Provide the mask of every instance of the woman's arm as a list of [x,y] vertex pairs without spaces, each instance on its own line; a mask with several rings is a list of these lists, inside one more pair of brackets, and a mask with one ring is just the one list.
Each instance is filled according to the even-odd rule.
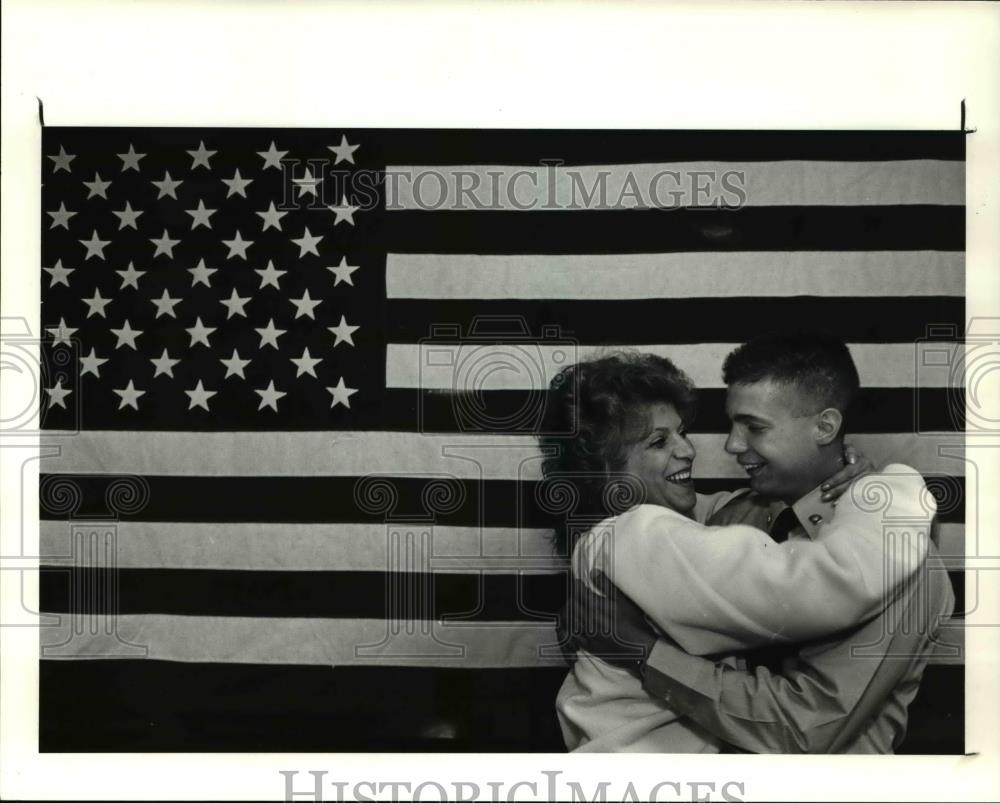
[[[579,648],[606,662],[642,677],[645,690],[730,744],[757,753],[839,752],[850,746],[902,684],[917,682],[936,644],[938,631],[954,610],[955,597],[944,565],[932,553],[910,585],[879,615],[845,637],[838,636],[798,648],[794,666],[776,674],[763,666],[751,671],[740,670],[712,660],[689,655],[656,634],[646,622],[643,611],[603,577],[593,578],[602,595],[575,588],[567,607],[567,620],[588,624],[573,635]],[[898,730],[876,729],[868,746],[879,752],[891,752]],[[864,658],[855,654],[863,646]]]
[[[657,642],[643,668],[644,688],[655,697],[665,700],[676,710],[688,716],[725,741],[752,752],[811,753],[838,752],[854,741],[901,684],[918,680],[933,652],[939,627],[953,613],[955,598],[943,564],[929,561],[927,567],[889,608],[845,639],[832,639],[800,649],[794,668],[777,675],[764,667],[743,671],[688,654],[662,640]],[[883,733],[883,744],[872,745],[881,753],[893,752],[892,733]],[[868,654],[860,658],[854,653],[859,646],[868,646]]]
[[707,528],[669,509],[645,504],[609,521],[587,548],[589,568],[599,568],[666,633],[691,654],[723,653],[776,643],[816,639],[855,625],[878,613],[903,582],[915,572],[925,558],[934,504],[918,472],[908,467],[897,465],[863,478],[838,502],[832,521],[823,526],[816,540],[797,539],[778,544],[762,531],[743,525]]

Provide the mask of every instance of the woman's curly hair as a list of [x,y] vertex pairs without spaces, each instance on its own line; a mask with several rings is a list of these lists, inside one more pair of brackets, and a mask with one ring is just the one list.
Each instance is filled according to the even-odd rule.
[[692,422],[696,409],[696,389],[691,379],[668,359],[649,353],[617,351],[565,367],[551,380],[543,423],[536,435],[543,453],[542,472],[544,478],[538,489],[545,509],[552,515],[558,552],[568,556],[573,538],[567,525],[567,515],[595,522],[623,511],[608,489],[609,478],[624,468],[628,445],[644,435],[646,421],[643,408],[648,405],[665,402],[674,406],[683,421]]

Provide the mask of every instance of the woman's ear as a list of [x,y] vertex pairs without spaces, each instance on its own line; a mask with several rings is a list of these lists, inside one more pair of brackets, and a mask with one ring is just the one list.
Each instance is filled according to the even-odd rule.
[[843,425],[843,416],[841,412],[834,408],[826,408],[817,415],[816,422],[817,443],[820,445],[828,445],[836,440],[840,433]]

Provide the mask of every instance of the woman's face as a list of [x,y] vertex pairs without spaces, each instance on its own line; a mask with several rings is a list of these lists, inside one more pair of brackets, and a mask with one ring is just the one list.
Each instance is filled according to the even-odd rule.
[[646,503],[664,506],[683,513],[689,513],[695,507],[696,497],[691,471],[696,451],[687,436],[685,427],[674,406],[668,403],[658,403],[645,407],[647,424],[642,438],[628,447],[625,470],[643,483]]

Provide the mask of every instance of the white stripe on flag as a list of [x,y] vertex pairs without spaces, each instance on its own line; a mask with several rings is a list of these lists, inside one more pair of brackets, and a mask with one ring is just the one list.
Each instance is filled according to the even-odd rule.
[[388,254],[386,270],[387,293],[390,298],[439,299],[567,299],[598,300],[666,298],[733,297],[813,295],[827,297],[929,296],[962,296],[964,292],[964,254],[957,252],[916,251],[912,252],[766,252],[569,255]]
[[[369,571],[498,572],[529,568],[553,572],[566,567],[566,560],[555,556],[549,529],[485,528],[441,526],[432,527],[428,553],[423,561],[399,560],[391,550],[397,529],[384,524],[203,523],[122,521],[117,523],[77,521],[41,521],[40,526],[41,563],[45,565],[105,565],[110,558],[118,568],[146,568],[307,571]],[[74,532],[88,532],[88,524],[113,533],[113,556],[86,549],[74,552]],[[401,530],[419,534],[427,529],[418,525],[404,525]]]
[[[193,662],[257,663],[262,664],[428,666],[464,668],[565,666],[563,658],[549,657],[557,639],[551,626],[489,622],[451,626],[434,622],[433,637],[425,632],[426,622],[398,622],[401,633],[386,641],[388,623],[384,620],[346,619],[212,617],[153,614],[116,616],[114,634],[105,633],[106,617],[61,614],[57,625],[41,627],[42,657],[56,660],[78,658],[107,659],[136,657],[121,641],[148,647],[148,659]],[[961,649],[956,657],[949,657],[951,648],[965,644],[962,626],[943,626],[931,664],[962,664]]]
[[[148,648],[148,659],[196,662],[259,663],[263,664],[429,666],[464,668],[560,666],[566,664],[562,657],[541,657],[541,646],[557,644],[554,628],[542,624],[489,622],[456,625],[419,621],[390,622],[376,619],[263,618],[137,614],[115,616],[116,634],[106,634],[104,616],[60,614],[58,625],[41,627],[42,656],[56,658],[133,658],[118,639]],[[389,626],[398,626],[399,632],[386,642]]]
[[[739,343],[717,343],[622,346],[599,347],[567,341],[556,344],[543,343],[503,344],[467,342],[462,344],[432,342],[388,345],[386,357],[386,379],[388,387],[433,389],[457,391],[518,390],[545,390],[553,376],[566,365],[604,353],[628,349],[667,357],[688,374],[699,388],[723,388],[721,369],[725,358]],[[954,375],[953,366],[962,364],[958,355],[964,353],[964,347],[949,342],[919,343],[848,344],[864,387],[950,387],[963,385],[962,374]],[[932,352],[936,355],[932,361],[926,356]]]
[[909,160],[878,162],[785,161],[769,162],[705,162],[564,166],[465,165],[461,166],[389,165],[386,202],[387,210],[465,209],[540,210],[550,209],[669,208],[723,204],[731,206],[888,205],[913,204],[963,205],[965,169],[963,161]]
[[[387,561],[387,545],[391,539],[386,525],[350,524],[218,523],[190,523],[125,521],[114,524],[114,565],[121,569],[136,568],[309,571],[354,571],[511,572],[531,566],[533,570],[556,572],[565,568],[566,560],[554,556],[550,529],[433,527],[429,568],[406,561]],[[73,551],[73,532],[87,527],[88,522],[42,521],[40,525],[41,565],[107,565],[108,556],[89,550]],[[942,557],[965,557],[965,525],[958,523],[939,524],[939,550]],[[97,523],[103,532],[109,529],[108,523]]]
[[[356,476],[374,474],[411,477],[477,480],[537,480],[540,476],[541,455],[533,436],[373,432],[244,432],[86,431],[58,439],[58,433],[43,433],[42,445],[59,443],[60,455],[41,458],[40,471],[51,473],[112,473],[177,476],[319,476]],[[849,439],[876,464],[905,463],[921,472],[964,475],[964,433],[939,433],[920,435],[902,433],[853,434]],[[724,451],[725,434],[696,434],[690,437],[698,453],[693,470],[697,478],[746,479],[734,457]]]

